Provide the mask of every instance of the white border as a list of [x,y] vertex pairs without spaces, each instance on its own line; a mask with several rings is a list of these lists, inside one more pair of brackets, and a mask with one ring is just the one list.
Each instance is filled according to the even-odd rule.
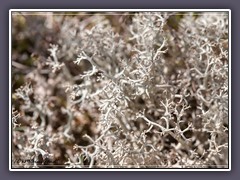
[[[10,117],[9,124],[9,171],[231,171],[231,10],[229,9],[10,9],[9,12],[9,119]],[[11,143],[12,145],[11,132],[12,121],[11,119],[12,115],[12,111],[11,96],[12,98],[11,89],[12,91],[11,84],[12,77],[11,68],[12,41],[11,34],[11,22],[12,24],[11,18],[12,12],[25,12],[23,11],[32,12],[76,12],[80,11],[85,12],[95,11],[96,12],[139,12],[143,11],[148,12],[160,11],[169,12],[193,12],[191,11],[198,12],[228,12],[229,14],[229,60],[228,58],[229,64],[229,82],[228,86],[229,94],[229,110],[228,108],[229,114],[229,168],[227,169],[171,169],[118,169],[110,169],[112,168],[106,169],[15,169],[11,167],[12,162],[11,155]]]

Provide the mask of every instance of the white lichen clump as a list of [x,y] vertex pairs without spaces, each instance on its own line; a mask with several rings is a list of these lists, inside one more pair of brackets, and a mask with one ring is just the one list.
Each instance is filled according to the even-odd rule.
[[[228,15],[224,13],[183,13],[143,12],[133,14],[111,15],[113,20],[108,16],[94,14],[79,21],[78,16],[61,18],[53,15],[51,22],[62,23],[59,30],[57,45],[50,45],[50,58],[45,62],[50,71],[46,80],[42,76],[39,69],[28,74],[33,84],[29,84],[17,90],[16,96],[25,102],[20,101],[20,111],[25,112],[26,116],[21,118],[25,119],[31,127],[25,127],[24,131],[13,131],[13,143],[18,146],[17,153],[13,152],[14,157],[27,156],[38,160],[40,157],[56,163],[58,158],[63,157],[65,162],[61,162],[64,168],[138,168],[142,167],[151,168],[228,168],[228,162],[228,36]],[[36,162],[31,166],[31,163],[21,165],[25,167],[41,167]],[[44,86],[45,88],[44,97],[38,89]],[[58,98],[62,94],[66,102],[59,102]],[[78,74],[73,74],[73,67],[80,69]],[[56,129],[54,122],[60,123]],[[17,122],[13,119],[14,128]],[[61,94],[54,94],[58,90]],[[27,112],[33,112],[30,116]]]

